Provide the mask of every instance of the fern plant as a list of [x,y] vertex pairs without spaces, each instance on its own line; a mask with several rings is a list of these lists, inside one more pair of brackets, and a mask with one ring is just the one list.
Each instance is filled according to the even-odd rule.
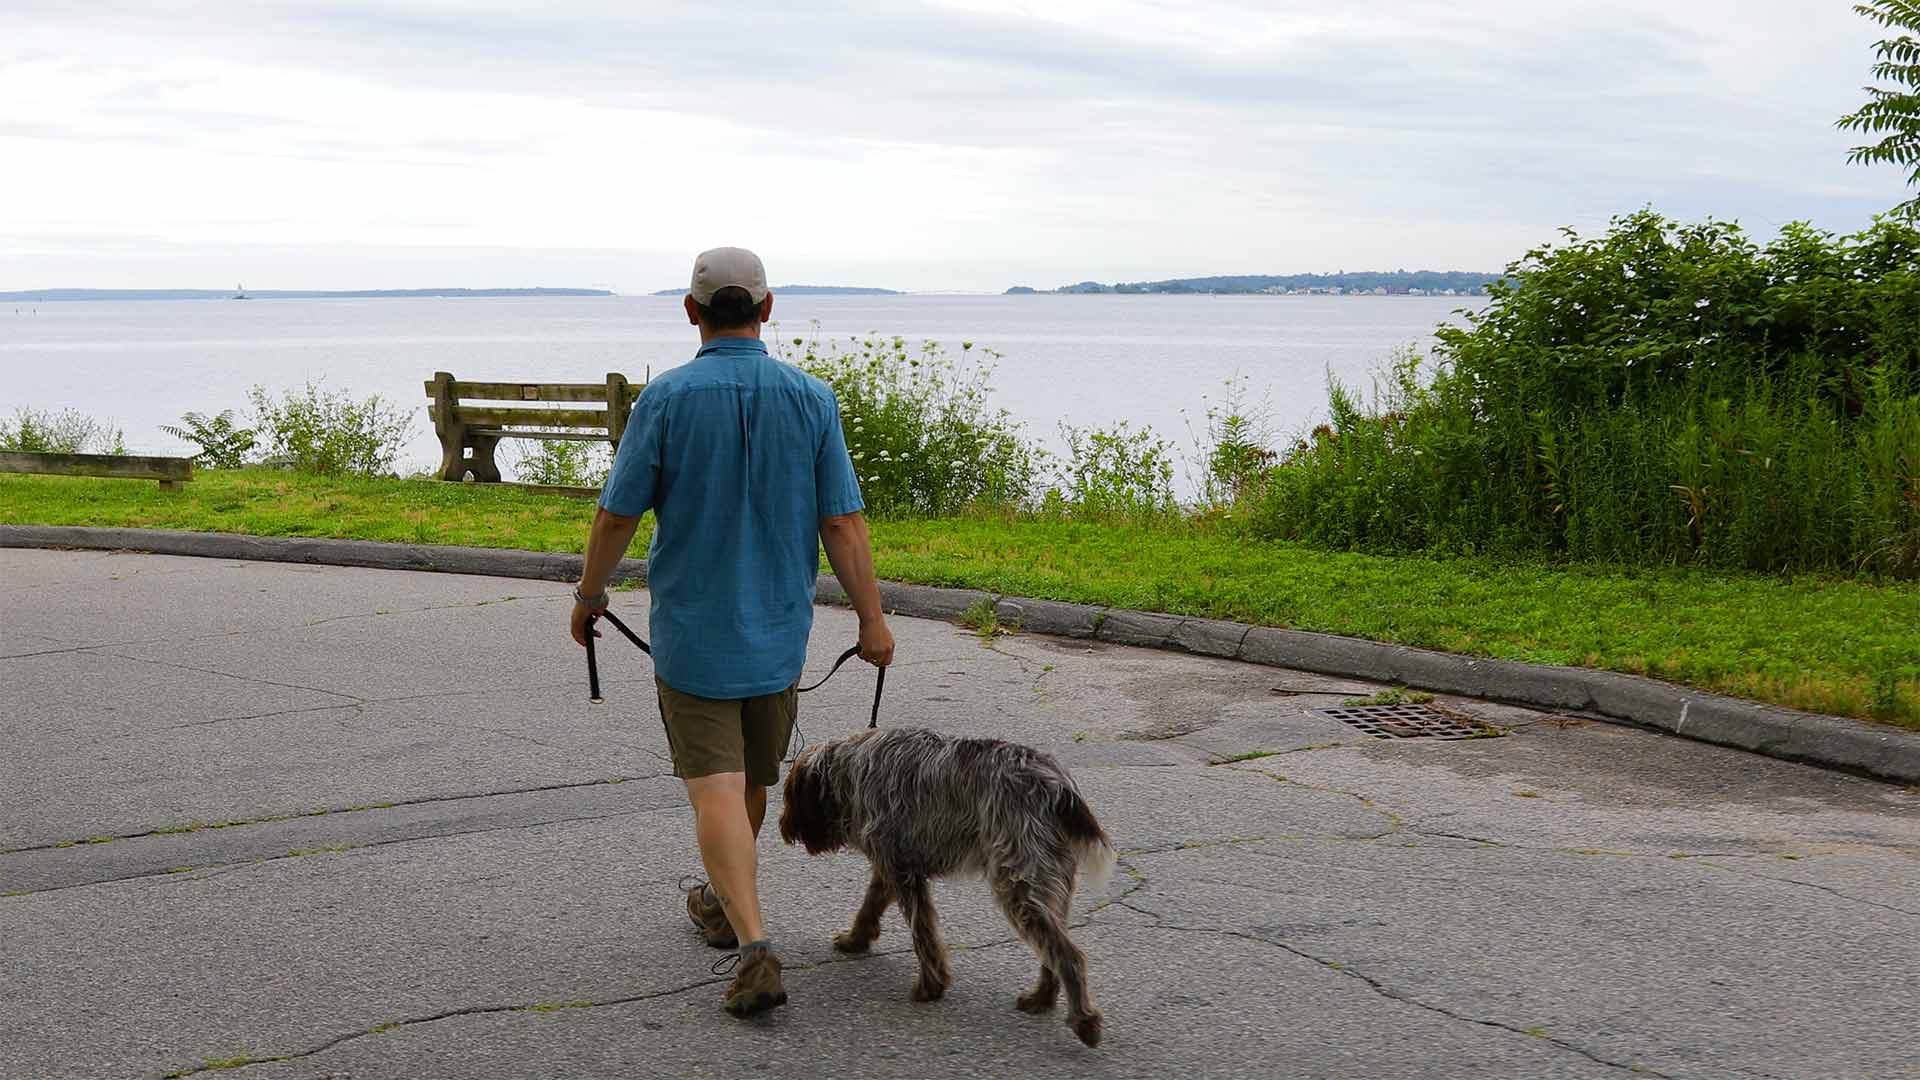
[[224,469],[241,467],[257,443],[254,429],[237,426],[234,410],[228,409],[211,418],[199,412],[187,412],[180,418],[184,426],[160,425],[162,431],[172,436],[194,444],[201,449],[193,460],[207,467]]
[[[1854,5],[1854,10],[1898,35],[1877,42],[1873,78],[1899,84],[1896,88],[1869,86],[1864,88],[1870,100],[1857,111],[1836,121],[1839,129],[1882,136],[1878,142],[1853,148],[1848,156],[1851,164],[1893,164],[1909,169],[1909,185],[1920,185],[1920,37],[1920,3],[1915,0],[1871,0]],[[1920,194],[1893,209],[1895,216],[1920,220]]]

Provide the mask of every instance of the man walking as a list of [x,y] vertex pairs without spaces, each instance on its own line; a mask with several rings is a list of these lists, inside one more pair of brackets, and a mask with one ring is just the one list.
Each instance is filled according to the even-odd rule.
[[736,976],[723,1001],[727,1011],[743,1017],[786,1002],[780,963],[766,939],[757,892],[757,838],[794,724],[797,684],[813,619],[813,591],[821,545],[858,614],[860,656],[872,664],[890,665],[895,645],[882,613],[860,492],[842,432],[837,400],[826,384],[770,357],[760,335],[774,305],[760,258],[742,248],[716,248],[697,257],[684,307],[703,344],[690,363],[657,376],[636,400],[595,514],[571,618],[572,637],[584,647],[591,618],[607,608],[606,586],[646,510],[657,514],[649,559],[651,641],[659,702],[676,774],[685,781],[709,883],[688,891],[688,912],[710,946],[742,947]]

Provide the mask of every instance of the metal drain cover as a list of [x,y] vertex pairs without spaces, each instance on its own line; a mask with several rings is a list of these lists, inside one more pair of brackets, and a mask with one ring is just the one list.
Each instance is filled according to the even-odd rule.
[[1332,707],[1314,710],[1315,714],[1331,718],[1372,736],[1385,739],[1424,739],[1452,740],[1497,734],[1495,729],[1460,713],[1419,704],[1396,704]]

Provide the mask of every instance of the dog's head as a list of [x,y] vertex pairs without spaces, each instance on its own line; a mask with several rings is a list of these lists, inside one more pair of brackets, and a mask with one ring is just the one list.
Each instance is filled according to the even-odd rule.
[[779,823],[781,837],[786,844],[800,843],[810,855],[840,850],[845,844],[837,802],[834,796],[830,775],[832,747],[809,747],[797,757],[788,772],[783,789],[783,806]]

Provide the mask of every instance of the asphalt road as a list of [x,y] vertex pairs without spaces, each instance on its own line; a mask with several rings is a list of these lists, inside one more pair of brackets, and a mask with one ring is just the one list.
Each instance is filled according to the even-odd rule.
[[[793,1000],[767,1019],[733,1021],[673,884],[698,868],[685,801],[668,768],[645,659],[618,640],[602,647],[607,705],[587,703],[582,656],[565,636],[566,586],[518,580],[120,554],[0,551],[0,1077],[394,1078],[687,1076],[1920,1077],[1920,793],[1601,723],[1443,697],[1509,734],[1466,741],[1378,740],[1310,712],[1377,687],[1225,661],[1018,635],[986,642],[947,624],[905,619],[881,723],[1022,740],[1060,756],[1125,854],[1109,888],[1079,898],[1075,937],[1088,954],[1107,1041],[1089,1051],[1059,1021],[1014,1011],[1037,968],[974,880],[937,888],[957,982],[941,1003],[909,1003],[913,961],[896,914],[870,957],[842,959],[827,944],[858,904],[865,864],[763,842],[763,894]],[[863,726],[872,673],[852,667],[802,703],[804,738],[819,741]],[[821,609],[811,671],[853,638],[848,613]],[[615,610],[643,617],[644,593],[622,593]]]

